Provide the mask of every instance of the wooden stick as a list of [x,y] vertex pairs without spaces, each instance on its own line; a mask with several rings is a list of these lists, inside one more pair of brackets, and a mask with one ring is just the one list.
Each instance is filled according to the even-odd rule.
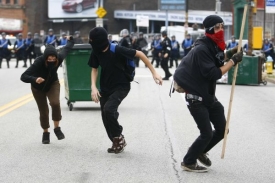
[[[234,69],[234,72],[232,84],[231,93],[230,98],[228,111],[226,125],[225,129],[223,145],[222,150],[221,158],[223,159],[224,157],[226,145],[228,130],[229,132],[229,123],[230,119],[231,109],[234,93],[236,78],[238,69],[238,65],[237,63]],[[241,28],[240,35],[238,45],[238,52],[240,52],[241,51],[243,35],[245,22],[246,21],[247,9],[247,4],[246,6],[245,4],[244,9],[243,15]]]

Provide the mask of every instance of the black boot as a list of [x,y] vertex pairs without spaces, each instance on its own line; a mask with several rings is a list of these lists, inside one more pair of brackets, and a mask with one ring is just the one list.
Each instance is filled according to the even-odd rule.
[[0,67],[1,69],[2,60],[1,58],[0,63]]
[[15,69],[16,68],[18,68],[18,64],[19,60],[17,58],[16,63]]
[[48,132],[44,132],[42,138],[42,143],[45,144],[49,144],[50,142],[50,133]]
[[23,67],[27,67],[27,60],[24,60],[24,64]]
[[9,63],[10,60],[7,60],[7,67],[10,68]]
[[64,134],[62,132],[60,127],[58,127],[54,129],[54,133],[55,133],[59,141],[60,140],[61,140],[65,138]]

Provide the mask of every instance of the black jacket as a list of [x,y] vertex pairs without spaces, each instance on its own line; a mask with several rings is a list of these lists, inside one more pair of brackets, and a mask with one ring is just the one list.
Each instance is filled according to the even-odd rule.
[[[46,92],[50,90],[52,83],[58,80],[57,70],[67,55],[74,45],[74,41],[72,40],[68,40],[67,45],[63,47],[60,53],[59,52],[57,57],[59,62],[58,65],[51,70],[46,66],[46,61],[44,55],[37,57],[34,62],[21,76],[21,80],[26,83],[31,83],[32,87],[33,87],[39,90],[44,91]],[[40,84],[36,83],[36,79],[40,77],[46,80],[44,82]]]
[[194,47],[182,60],[180,64],[177,68],[174,75],[174,79],[177,83],[180,86],[184,89],[189,93],[203,97],[203,103],[208,106],[211,106],[215,100],[216,81],[222,77],[222,73],[219,67],[223,66],[223,59],[224,55],[223,51],[219,50],[217,46],[211,39],[207,37],[202,38],[197,40]]

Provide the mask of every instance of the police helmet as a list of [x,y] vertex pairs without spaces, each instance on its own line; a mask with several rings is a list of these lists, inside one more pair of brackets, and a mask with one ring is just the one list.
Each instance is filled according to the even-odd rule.
[[64,32],[63,31],[61,35],[63,36],[66,36],[66,33]]
[[126,29],[122,29],[121,31],[121,35],[122,37],[127,36],[129,35],[129,31]]
[[49,32],[53,32],[53,29],[50,28],[48,31]]
[[31,32],[28,32],[27,35],[30,36],[32,35]]
[[75,34],[80,34],[80,31],[74,31],[76,32],[73,34],[77,35]]
[[161,35],[162,33],[162,36],[167,36],[167,31],[162,31]]
[[143,36],[143,32],[139,32],[139,36]]
[[175,35],[172,35],[171,38],[175,38]]
[[19,32],[18,37],[22,37],[22,33],[20,33]]
[[231,36],[231,39],[235,39],[235,36]]
[[112,34],[108,34],[108,38],[112,37]]
[[2,32],[2,36],[5,36],[7,34],[4,32]]

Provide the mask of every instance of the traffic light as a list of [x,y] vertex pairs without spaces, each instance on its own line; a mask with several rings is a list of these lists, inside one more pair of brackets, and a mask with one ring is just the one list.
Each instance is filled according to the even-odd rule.
[[253,9],[253,13],[256,14],[257,12],[257,0],[253,0],[254,5]]

